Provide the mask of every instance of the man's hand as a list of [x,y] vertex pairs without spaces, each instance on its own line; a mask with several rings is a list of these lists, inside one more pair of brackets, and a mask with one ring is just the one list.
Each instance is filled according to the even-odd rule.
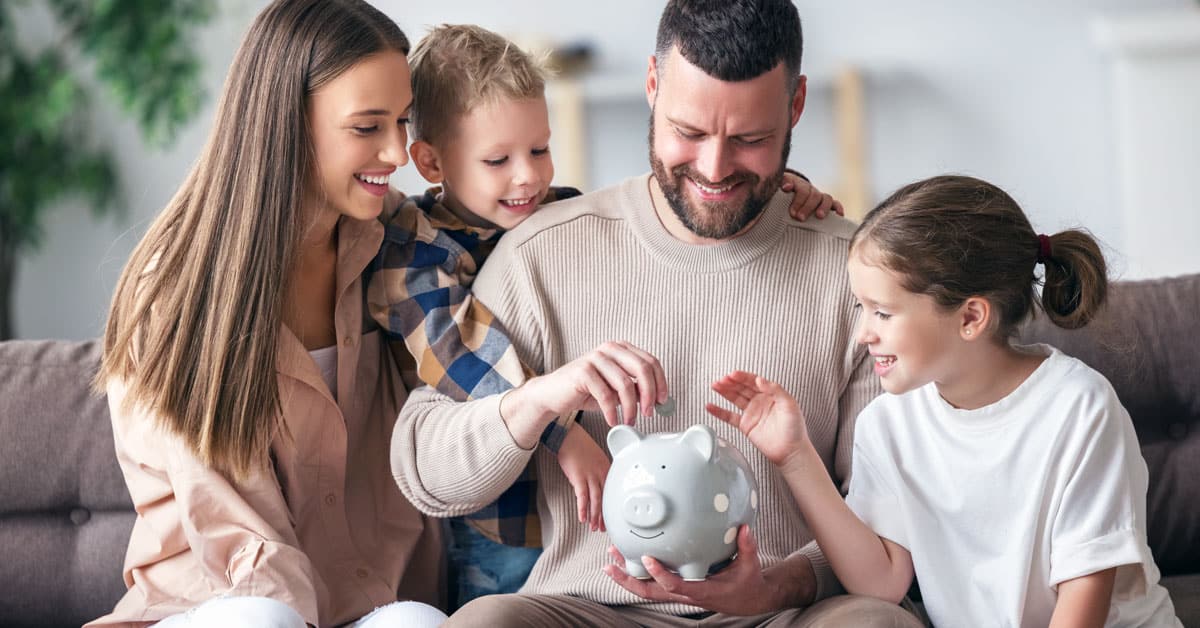
[[611,462],[600,447],[580,425],[576,424],[571,426],[557,454],[559,463],[565,475],[575,491],[579,521],[590,525],[591,531],[605,531],[602,513],[602,500],[604,484]]
[[747,526],[741,526],[738,533],[738,555],[730,565],[703,581],[685,581],[652,558],[644,558],[643,563],[653,579],[640,581],[627,573],[618,565],[625,565],[625,560],[614,546],[608,551],[617,564],[606,565],[603,570],[619,585],[638,596],[649,600],[687,604],[724,614],[739,615],[754,615],[778,611],[784,608],[784,601],[791,597],[781,589],[781,583],[768,581],[759,561],[756,541]]
[[706,405],[706,410],[714,416],[738,429],[775,465],[781,465],[808,440],[806,420],[795,399],[777,384],[757,375],[742,371],[734,371],[712,384],[712,389],[741,410],[740,414],[710,403]]
[[500,414],[516,443],[526,449],[532,448],[547,425],[557,417],[581,409],[601,411],[609,425],[633,424],[638,414],[651,417],[655,404],[664,402],[668,395],[665,375],[657,358],[629,343],[621,341],[608,341],[586,354],[545,375],[534,377],[521,386],[506,393],[500,402]]
[[785,172],[781,189],[786,192],[796,192],[789,207],[789,214],[798,221],[804,221],[811,215],[816,215],[818,219],[823,219],[832,212],[844,216],[844,209],[841,203],[828,194],[820,191],[808,181],[791,172]]

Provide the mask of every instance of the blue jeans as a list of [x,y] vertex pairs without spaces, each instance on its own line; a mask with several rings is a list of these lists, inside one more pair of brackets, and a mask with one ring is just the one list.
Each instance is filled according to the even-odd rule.
[[448,554],[450,578],[449,605],[451,612],[475,598],[490,594],[515,593],[524,583],[542,551],[538,548],[514,547],[496,543],[469,526],[463,518],[450,518],[448,522],[449,531]]

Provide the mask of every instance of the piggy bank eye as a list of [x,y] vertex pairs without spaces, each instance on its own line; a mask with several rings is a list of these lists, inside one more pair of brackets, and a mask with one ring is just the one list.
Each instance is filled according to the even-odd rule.
[[666,465],[661,465],[661,469],[665,470],[667,468]]

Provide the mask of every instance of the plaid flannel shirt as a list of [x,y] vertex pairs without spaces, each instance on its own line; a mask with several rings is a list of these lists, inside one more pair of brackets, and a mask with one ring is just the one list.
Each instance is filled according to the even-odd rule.
[[[468,291],[480,266],[493,248],[503,231],[468,226],[438,201],[441,189],[434,187],[421,196],[407,197],[397,209],[384,212],[385,237],[379,252],[367,270],[367,306],[371,317],[382,327],[406,383],[411,387],[425,382],[447,396],[462,401],[484,397],[517,387],[533,374],[518,358],[504,329],[487,308]],[[536,503],[535,467],[531,462],[512,486],[493,503],[465,518],[471,526],[492,540],[513,546],[540,547],[541,536]],[[567,415],[550,424],[541,437],[541,443],[557,453],[574,417]],[[580,195],[574,188],[552,188],[543,203]]]

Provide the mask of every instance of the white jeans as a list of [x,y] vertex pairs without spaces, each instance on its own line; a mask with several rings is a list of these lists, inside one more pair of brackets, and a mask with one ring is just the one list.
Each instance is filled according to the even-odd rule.
[[[205,628],[209,627],[232,628],[305,628],[305,621],[294,609],[276,600],[260,597],[230,597],[212,599],[186,612],[168,617],[154,625],[154,628]],[[441,611],[429,605],[417,602],[397,602],[378,608],[352,624],[352,628],[383,628],[392,627],[415,628],[435,628],[447,618]]]

